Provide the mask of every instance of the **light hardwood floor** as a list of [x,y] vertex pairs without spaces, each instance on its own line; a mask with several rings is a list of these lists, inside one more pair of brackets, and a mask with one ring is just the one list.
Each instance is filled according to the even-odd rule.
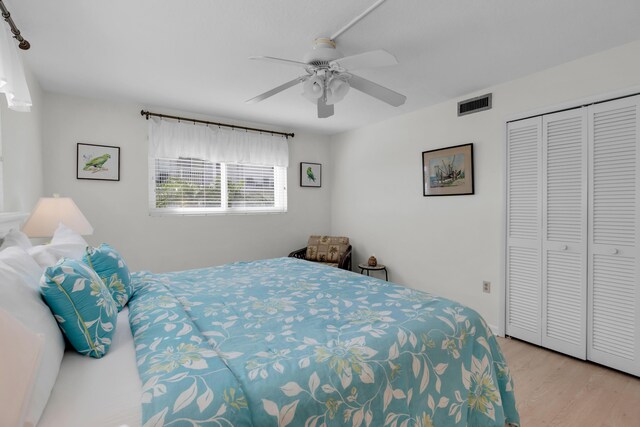
[[590,362],[585,362],[514,339],[497,338],[506,358],[514,379],[517,405],[520,414],[522,427],[550,426],[559,427],[640,427],[640,379]]

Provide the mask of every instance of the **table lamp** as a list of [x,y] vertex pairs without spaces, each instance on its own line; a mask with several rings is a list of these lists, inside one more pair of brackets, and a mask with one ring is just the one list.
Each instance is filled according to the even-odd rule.
[[52,197],[46,197],[40,198],[30,216],[25,223],[22,230],[28,237],[51,237],[61,222],[62,224],[81,235],[91,235],[94,229],[70,197],[60,197],[56,194]]

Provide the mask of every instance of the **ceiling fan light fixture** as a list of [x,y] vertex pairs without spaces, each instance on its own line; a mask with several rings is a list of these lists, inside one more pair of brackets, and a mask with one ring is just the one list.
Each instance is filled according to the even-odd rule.
[[306,80],[303,86],[303,96],[315,104],[319,98],[323,96],[324,92],[324,82],[322,78],[316,75]]
[[301,95],[317,106],[318,118],[326,118],[334,115],[334,104],[339,102],[344,98],[351,88],[395,107],[402,105],[407,101],[405,96],[392,90],[351,73],[352,70],[372,68],[394,65],[398,63],[393,55],[381,49],[345,56],[337,49],[335,39],[386,0],[376,0],[376,3],[352,20],[344,27],[330,37],[320,37],[315,40],[313,48],[304,55],[302,61],[286,59],[268,56],[255,56],[249,58],[259,60],[273,62],[305,69],[305,74],[246,101],[250,103],[260,102],[302,82],[303,89]]
[[343,100],[350,88],[350,84],[342,78],[338,77],[333,77],[330,81],[327,88],[327,104],[332,105]]

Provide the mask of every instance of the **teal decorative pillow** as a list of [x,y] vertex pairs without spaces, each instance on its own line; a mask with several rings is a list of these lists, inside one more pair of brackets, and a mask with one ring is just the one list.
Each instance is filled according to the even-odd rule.
[[118,307],[118,312],[126,305],[132,293],[131,277],[128,267],[119,253],[108,244],[102,243],[99,248],[87,248],[83,261],[93,269],[101,278],[111,293]]
[[40,283],[40,290],[45,301],[53,313],[61,329],[73,347],[81,354],[96,358],[100,358],[106,354],[111,344],[111,339],[115,331],[117,316],[117,306],[109,291],[97,274],[81,261],[63,258],[55,265],[46,269]]

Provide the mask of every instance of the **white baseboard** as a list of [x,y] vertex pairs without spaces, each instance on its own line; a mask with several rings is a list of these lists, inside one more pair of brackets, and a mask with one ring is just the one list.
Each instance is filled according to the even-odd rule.
[[493,334],[493,335],[498,336],[503,336],[503,335],[497,326],[490,324],[488,324],[488,325],[491,330]]

